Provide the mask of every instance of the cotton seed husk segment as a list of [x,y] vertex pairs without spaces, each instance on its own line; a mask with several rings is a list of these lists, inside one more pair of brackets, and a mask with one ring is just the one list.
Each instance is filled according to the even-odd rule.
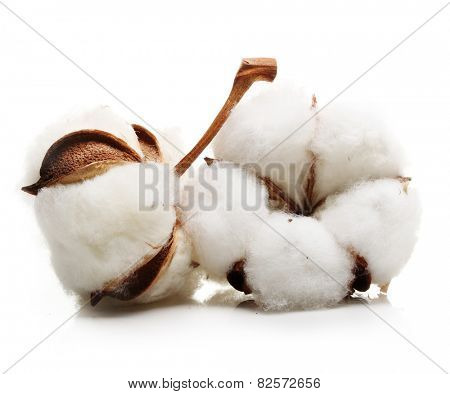
[[34,184],[22,188],[22,190],[36,196],[41,188],[50,186],[56,184],[69,184],[79,182],[86,179],[92,178],[107,171],[110,167],[128,162],[140,162],[141,158],[138,153],[131,148],[122,140],[109,133],[98,130],[80,130],[68,134],[55,142],[48,150],[41,165],[40,174],[40,179]]

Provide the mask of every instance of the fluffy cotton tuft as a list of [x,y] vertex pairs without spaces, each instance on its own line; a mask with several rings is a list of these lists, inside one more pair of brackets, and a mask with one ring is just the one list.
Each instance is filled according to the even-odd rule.
[[171,127],[160,130],[156,136],[158,137],[158,142],[163,153],[164,161],[173,164],[177,164],[185,155],[189,150],[189,145],[186,140],[186,133],[183,133],[179,127]]
[[350,255],[340,246],[322,224],[313,218],[305,217],[294,217],[281,213],[274,212],[263,220],[258,232],[254,234],[250,246],[250,251],[245,266],[246,279],[248,284],[253,291],[254,298],[264,309],[271,310],[307,309],[328,306],[338,303],[348,294],[348,287],[353,277],[351,272],[353,265]]
[[[154,170],[143,172],[142,165],[133,163],[113,167],[103,174],[82,182],[66,185],[60,185],[44,188],[36,196],[35,208],[38,220],[50,246],[52,262],[58,276],[66,289],[84,296],[95,290],[99,290],[109,281],[126,273],[145,257],[150,260],[169,239],[176,222],[176,212],[172,204],[174,197],[166,196],[168,187],[167,166],[155,163],[146,165],[147,170],[151,165]],[[157,299],[179,290],[183,283],[183,279],[190,270],[190,246],[182,232],[177,234],[178,244],[173,261],[148,294],[141,295],[135,301],[146,301]],[[145,194],[141,193],[142,174],[145,174],[147,184],[151,184],[149,177],[153,177],[157,180],[152,187],[145,190]]]
[[292,84],[274,82],[263,87],[260,94],[237,106],[213,142],[214,152],[217,158],[243,164],[256,162],[260,167],[261,174],[268,176],[300,204],[304,198],[304,190],[309,168],[315,156],[316,164],[313,203],[317,202],[328,195],[343,190],[357,181],[383,177],[392,177],[401,175],[403,156],[398,145],[382,124],[370,114],[363,114],[333,103],[314,117],[316,109],[312,107],[312,93],[308,93]]
[[35,182],[39,177],[39,172],[42,162],[47,151],[53,143],[67,134],[85,129],[95,129],[107,132],[123,140],[142,157],[144,157],[135,133],[131,125],[126,122],[112,110],[109,106],[100,105],[87,110],[79,110],[68,114],[56,122],[49,126],[36,138],[28,155],[26,163],[28,167],[23,182],[25,184],[30,184]]
[[328,198],[316,215],[326,228],[333,233],[338,242],[346,248],[353,250],[367,260],[372,277],[372,281],[382,286],[389,283],[392,278],[397,275],[408,260],[412,252],[417,239],[417,233],[420,217],[420,204],[416,191],[412,189],[405,183],[395,179],[380,180],[367,182],[356,185],[344,193]]
[[222,279],[235,263],[245,258],[248,246],[248,240],[252,233],[258,230],[261,224],[255,214],[264,215],[268,213],[267,202],[268,198],[266,190],[261,183],[254,175],[236,165],[216,161],[210,166],[205,165],[200,167],[194,178],[187,181],[184,188],[184,195],[183,208],[185,212],[185,226],[192,240],[194,252],[192,258],[212,275]]

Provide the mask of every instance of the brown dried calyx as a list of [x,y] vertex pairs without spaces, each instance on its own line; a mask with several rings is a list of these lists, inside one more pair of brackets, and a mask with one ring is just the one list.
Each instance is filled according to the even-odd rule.
[[244,268],[245,268],[245,260],[240,260],[234,264],[232,268],[228,271],[227,275],[227,279],[230,285],[235,289],[247,295],[252,293],[252,291],[248,284],[246,280],[246,276]]
[[282,210],[288,213],[292,213],[296,215],[302,215],[303,211],[301,207],[291,198],[275,183],[268,177],[263,177],[259,176],[259,178],[266,187],[268,194],[270,206],[274,209]]
[[158,279],[172,260],[176,249],[176,230],[174,227],[170,238],[155,256],[150,259],[143,258],[130,272],[124,274],[106,284],[101,290],[92,292],[90,300],[92,307],[99,303],[104,296],[112,297],[124,301],[128,301],[134,299],[146,291],[152,284],[157,282]]
[[146,161],[151,162],[163,162],[164,160],[162,152],[159,144],[156,137],[148,130],[142,126],[134,124],[132,126],[135,132]]
[[[138,153],[122,140],[107,132],[99,130],[81,130],[67,134],[55,142],[48,150],[43,160],[40,170],[40,178],[36,183],[22,188],[22,190],[36,196],[41,188],[59,184],[69,184],[79,182],[94,177],[103,173],[113,166],[131,162],[139,162],[143,161]],[[141,126],[133,125],[135,131],[146,159],[150,161],[161,161],[162,157],[160,149],[156,139],[153,134]]]
[[[258,175],[255,176],[261,181],[261,183],[265,186],[268,193],[269,204],[273,210],[281,210],[289,213],[293,213],[298,215],[302,215],[302,210],[300,206],[292,199],[275,183],[269,177],[265,177]],[[219,159],[215,159],[208,157],[204,157],[204,160],[208,166],[211,166],[213,163],[222,161]]]
[[372,281],[372,277],[370,272],[368,268],[368,264],[364,257],[351,250],[350,253],[354,258],[354,265],[352,269],[352,273],[354,276],[353,280],[349,284],[349,294],[353,294],[355,290],[356,291],[363,292],[367,291],[370,287]]

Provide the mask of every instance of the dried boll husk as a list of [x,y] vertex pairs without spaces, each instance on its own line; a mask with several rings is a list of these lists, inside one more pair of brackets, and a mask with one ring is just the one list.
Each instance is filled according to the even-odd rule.
[[402,174],[403,154],[398,144],[379,119],[370,114],[358,112],[334,102],[315,116],[316,111],[320,109],[315,96],[292,83],[275,83],[269,86],[262,87],[260,94],[237,106],[213,142],[214,153],[216,158],[243,164],[255,164],[261,176],[268,177],[298,204],[299,208],[296,213],[310,215],[315,206],[329,195],[342,191],[356,182],[364,180],[398,176]]
[[111,107],[104,105],[98,105],[90,108],[77,109],[67,114],[47,127],[42,133],[37,136],[27,156],[26,165],[27,167],[23,182],[26,184],[30,184],[36,181],[39,176],[39,171],[45,156],[50,146],[64,136],[75,131],[86,130],[100,130],[105,131],[124,142],[141,158],[144,156],[136,134],[132,126],[125,121],[112,110]]
[[330,196],[315,214],[317,218],[334,236],[339,243],[348,250],[361,257],[367,262],[372,281],[382,287],[388,284],[399,273],[410,257],[417,239],[417,232],[420,220],[420,203],[416,190],[410,186],[408,177],[396,179],[386,179],[364,182],[353,186],[343,193],[336,196]]
[[36,196],[40,188],[54,184],[66,184],[75,183],[93,177],[107,171],[110,167],[128,162],[160,162],[164,161],[163,153],[155,136],[142,126],[128,124],[116,114],[107,106],[98,106],[88,110],[75,112],[66,116],[46,129],[37,139],[29,155],[27,178],[35,180],[39,176],[38,181],[21,189]]

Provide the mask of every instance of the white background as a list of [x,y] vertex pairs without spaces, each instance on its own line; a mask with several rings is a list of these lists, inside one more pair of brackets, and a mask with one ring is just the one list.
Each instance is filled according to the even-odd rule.
[[[315,89],[322,106],[440,8],[445,1],[410,2],[236,1],[19,1],[5,0],[6,4],[140,116],[156,128],[179,125],[190,144],[206,129],[227,95],[241,57],[270,56],[278,59],[280,77],[289,76]],[[321,377],[323,392],[377,392],[416,391],[444,392],[449,376],[361,304],[351,303],[329,310],[272,314],[226,306],[164,304],[116,311],[86,308],[8,372],[0,380],[6,394],[28,390],[55,392],[127,392],[128,379],[189,378],[243,379],[247,388],[255,387],[257,377]],[[410,173],[423,198],[423,218],[419,241],[409,265],[393,283],[388,297],[371,302],[372,309],[448,372],[449,368],[449,306],[450,250],[449,246],[450,152],[450,10],[449,6],[348,90],[338,100],[376,107],[405,145],[411,160]],[[34,218],[31,197],[19,192],[26,151],[41,128],[74,106],[89,103],[109,103],[130,122],[142,122],[0,4],[0,32],[1,234],[1,336],[0,365],[3,371],[77,310],[76,301],[65,294],[50,267],[49,255]]]

